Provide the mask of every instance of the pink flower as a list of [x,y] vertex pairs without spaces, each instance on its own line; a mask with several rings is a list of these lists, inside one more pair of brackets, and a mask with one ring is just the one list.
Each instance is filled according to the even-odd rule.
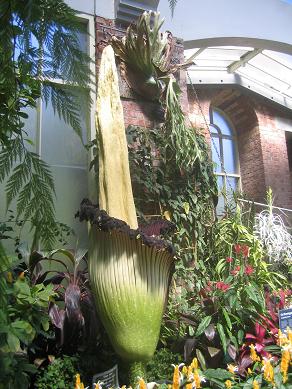
[[229,289],[230,287],[230,285],[225,283],[221,281],[217,282],[216,283],[216,288],[220,290],[225,291]]
[[245,245],[241,247],[241,250],[244,257],[247,258],[249,255],[249,249],[251,249],[247,246]]
[[232,270],[229,272],[233,275],[237,275],[240,270],[240,266],[237,266]]
[[241,245],[239,244],[235,244],[234,247],[235,252],[237,255],[240,254],[241,250]]
[[231,257],[227,257],[226,260],[227,263],[229,263],[233,262],[233,258]]
[[244,273],[249,276],[250,275],[254,272],[254,268],[250,265],[247,265],[244,270]]

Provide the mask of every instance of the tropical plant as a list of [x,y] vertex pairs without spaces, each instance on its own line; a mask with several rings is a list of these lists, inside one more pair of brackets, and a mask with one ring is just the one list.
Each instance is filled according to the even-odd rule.
[[53,359],[49,365],[44,369],[43,367],[39,372],[35,384],[35,389],[48,389],[46,388],[55,389],[66,389],[70,387],[73,388],[75,381],[75,373],[78,368],[78,361],[77,357],[73,357],[64,355],[62,358]]
[[292,239],[291,235],[287,230],[281,216],[273,213],[273,208],[272,206],[273,202],[272,191],[270,187],[267,193],[267,203],[268,209],[262,211],[255,216],[254,234],[262,243],[267,255],[269,262],[285,262],[292,267]]
[[180,354],[174,353],[169,350],[165,348],[160,348],[162,349],[157,350],[154,355],[152,359],[147,363],[146,368],[147,378],[148,382],[171,381],[173,373],[172,363],[178,364],[182,361],[182,357]]
[[[80,219],[91,222],[89,256],[89,276],[99,315],[110,337],[111,342],[118,355],[129,364],[130,382],[135,383],[138,376],[144,373],[144,363],[153,356],[158,340],[162,316],[173,266],[173,252],[171,246],[162,240],[151,236],[137,228],[137,220],[130,179],[127,145],[123,122],[122,109],[118,88],[118,79],[113,49],[107,45],[102,54],[98,84],[97,111],[97,139],[99,146],[99,209],[88,200],[82,202],[79,214]],[[161,235],[163,229],[159,228],[157,233]]]
[[[186,126],[183,112],[180,105],[179,98],[181,91],[174,75],[179,69],[189,66],[192,62],[189,60],[182,64],[171,65],[174,44],[174,40],[169,32],[161,33],[160,28],[163,23],[160,19],[159,13],[151,12],[145,12],[138,20],[136,24],[130,26],[127,30],[125,37],[119,39],[113,36],[111,42],[117,56],[121,59],[125,67],[125,73],[130,82],[131,87],[146,98],[153,100],[159,101],[165,112],[165,131],[170,140],[169,145],[180,167],[185,170],[193,168],[193,164],[197,161],[201,161],[201,157],[200,148],[198,144],[196,133],[193,129]],[[133,72],[138,74],[133,81]],[[151,18],[153,15],[153,23],[151,27]]]
[[[61,0],[33,0],[29,1],[3,0],[0,6],[1,23],[0,28],[0,63],[2,71],[0,82],[0,143],[1,147],[0,158],[0,183],[6,181],[7,208],[15,199],[18,219],[29,223],[34,233],[33,248],[39,239],[45,246],[52,246],[59,227],[55,220],[54,207],[54,185],[51,172],[46,162],[42,161],[39,155],[31,150],[33,143],[24,127],[27,121],[29,109],[35,109],[38,98],[43,98],[46,103],[50,100],[55,111],[81,136],[81,128],[79,114],[80,101],[75,91],[71,86],[77,84],[81,87],[88,87],[90,80],[90,73],[88,69],[89,57],[79,49],[78,34],[82,27],[76,16],[75,12]],[[65,81],[68,86],[64,88],[52,81],[53,77]]]
[[36,372],[36,367],[29,362],[28,353],[34,354],[35,340],[39,334],[45,336],[49,326],[49,317],[47,313],[47,309],[49,302],[54,296],[52,285],[46,286],[40,283],[39,285],[32,285],[24,272],[13,274],[13,267],[18,263],[6,257],[4,251],[1,251],[1,259],[0,263],[1,269],[0,285],[1,289],[0,324],[0,387],[11,387],[14,385],[20,388],[28,388],[29,382],[29,375]]
[[90,349],[95,349],[99,340],[99,323],[97,318],[92,295],[88,283],[88,275],[86,259],[85,257],[87,250],[80,249],[75,252],[63,249],[57,249],[45,254],[38,252],[33,252],[29,257],[29,273],[33,283],[37,285],[42,282],[45,285],[52,285],[56,295],[54,300],[48,306],[48,310],[51,321],[55,328],[56,336],[56,341],[54,353],[58,353],[72,354],[83,351],[89,352]]

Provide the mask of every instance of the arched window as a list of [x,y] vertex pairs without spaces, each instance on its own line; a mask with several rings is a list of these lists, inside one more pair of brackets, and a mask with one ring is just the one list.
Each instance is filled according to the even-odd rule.
[[217,208],[217,213],[222,214],[227,203],[233,198],[232,194],[239,189],[240,183],[240,174],[238,154],[237,144],[235,132],[232,124],[224,112],[217,108],[213,107],[210,110],[210,123],[211,143],[212,159],[215,164],[215,173],[218,177],[219,201]]

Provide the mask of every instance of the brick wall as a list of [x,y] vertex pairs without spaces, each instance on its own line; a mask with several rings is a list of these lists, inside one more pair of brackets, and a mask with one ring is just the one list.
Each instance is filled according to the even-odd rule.
[[[159,108],[158,104],[154,102],[146,100],[141,96],[135,93],[129,86],[125,78],[121,76],[121,72],[119,72],[120,89],[120,93],[124,112],[125,126],[132,125],[136,125],[151,128],[156,127],[159,123],[156,112]],[[97,74],[102,51],[110,38],[111,35],[119,36],[123,36],[125,32],[125,29],[115,26],[114,20],[105,19],[97,16],[95,21],[96,29],[96,62]],[[180,86],[182,90],[182,100],[185,112],[188,113],[188,105],[186,83],[185,75],[182,70],[179,75]],[[178,63],[183,60],[183,55],[184,49],[181,42],[177,41],[175,46],[173,62]]]
[[[285,131],[278,128],[275,119],[276,116],[287,117],[291,117],[291,113],[285,111],[261,97],[237,87],[196,87],[197,96],[207,121],[209,121],[209,111],[211,105],[219,108],[227,114],[234,126],[237,137],[240,166],[242,189],[245,194],[254,201],[263,202],[265,198],[267,188],[270,186],[273,191],[275,199],[275,205],[283,207],[292,208],[292,189],[287,150]],[[191,88],[189,88],[190,119],[196,125],[205,127],[197,100]]]
[[[284,131],[278,128],[274,120],[275,116],[291,117],[291,113],[285,112],[278,107],[259,96],[237,87],[196,87],[196,97],[191,88],[187,88],[185,75],[182,70],[179,75],[182,92],[182,107],[189,121],[194,127],[202,129],[209,143],[210,137],[206,123],[209,123],[209,114],[210,104],[224,111],[233,123],[237,135],[242,187],[243,192],[252,200],[262,202],[265,197],[267,188],[271,185],[275,198],[275,205],[292,208],[292,189],[285,135]],[[124,112],[125,123],[126,127],[131,124],[150,128],[158,125],[155,114],[158,105],[146,100],[133,92],[123,77],[120,76],[120,91]],[[122,36],[126,31],[116,27],[114,21],[96,17],[96,64],[97,70],[102,50],[112,34]],[[182,62],[183,54],[183,45],[177,41],[174,62]]]

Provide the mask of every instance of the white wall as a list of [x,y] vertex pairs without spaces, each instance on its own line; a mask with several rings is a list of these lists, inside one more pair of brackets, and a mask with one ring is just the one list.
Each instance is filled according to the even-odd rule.
[[[281,51],[292,54],[292,5],[280,0],[178,0],[173,19],[171,17],[168,0],[160,0],[158,8],[162,16],[166,18],[165,24],[163,26],[163,30],[169,30],[176,36],[184,39],[186,48],[222,45],[237,45],[258,47]],[[209,39],[217,38],[210,44]]]
[[115,0],[66,0],[64,1],[74,9],[82,13],[86,13],[92,15],[96,14],[97,15],[105,18],[114,19],[115,17]]

